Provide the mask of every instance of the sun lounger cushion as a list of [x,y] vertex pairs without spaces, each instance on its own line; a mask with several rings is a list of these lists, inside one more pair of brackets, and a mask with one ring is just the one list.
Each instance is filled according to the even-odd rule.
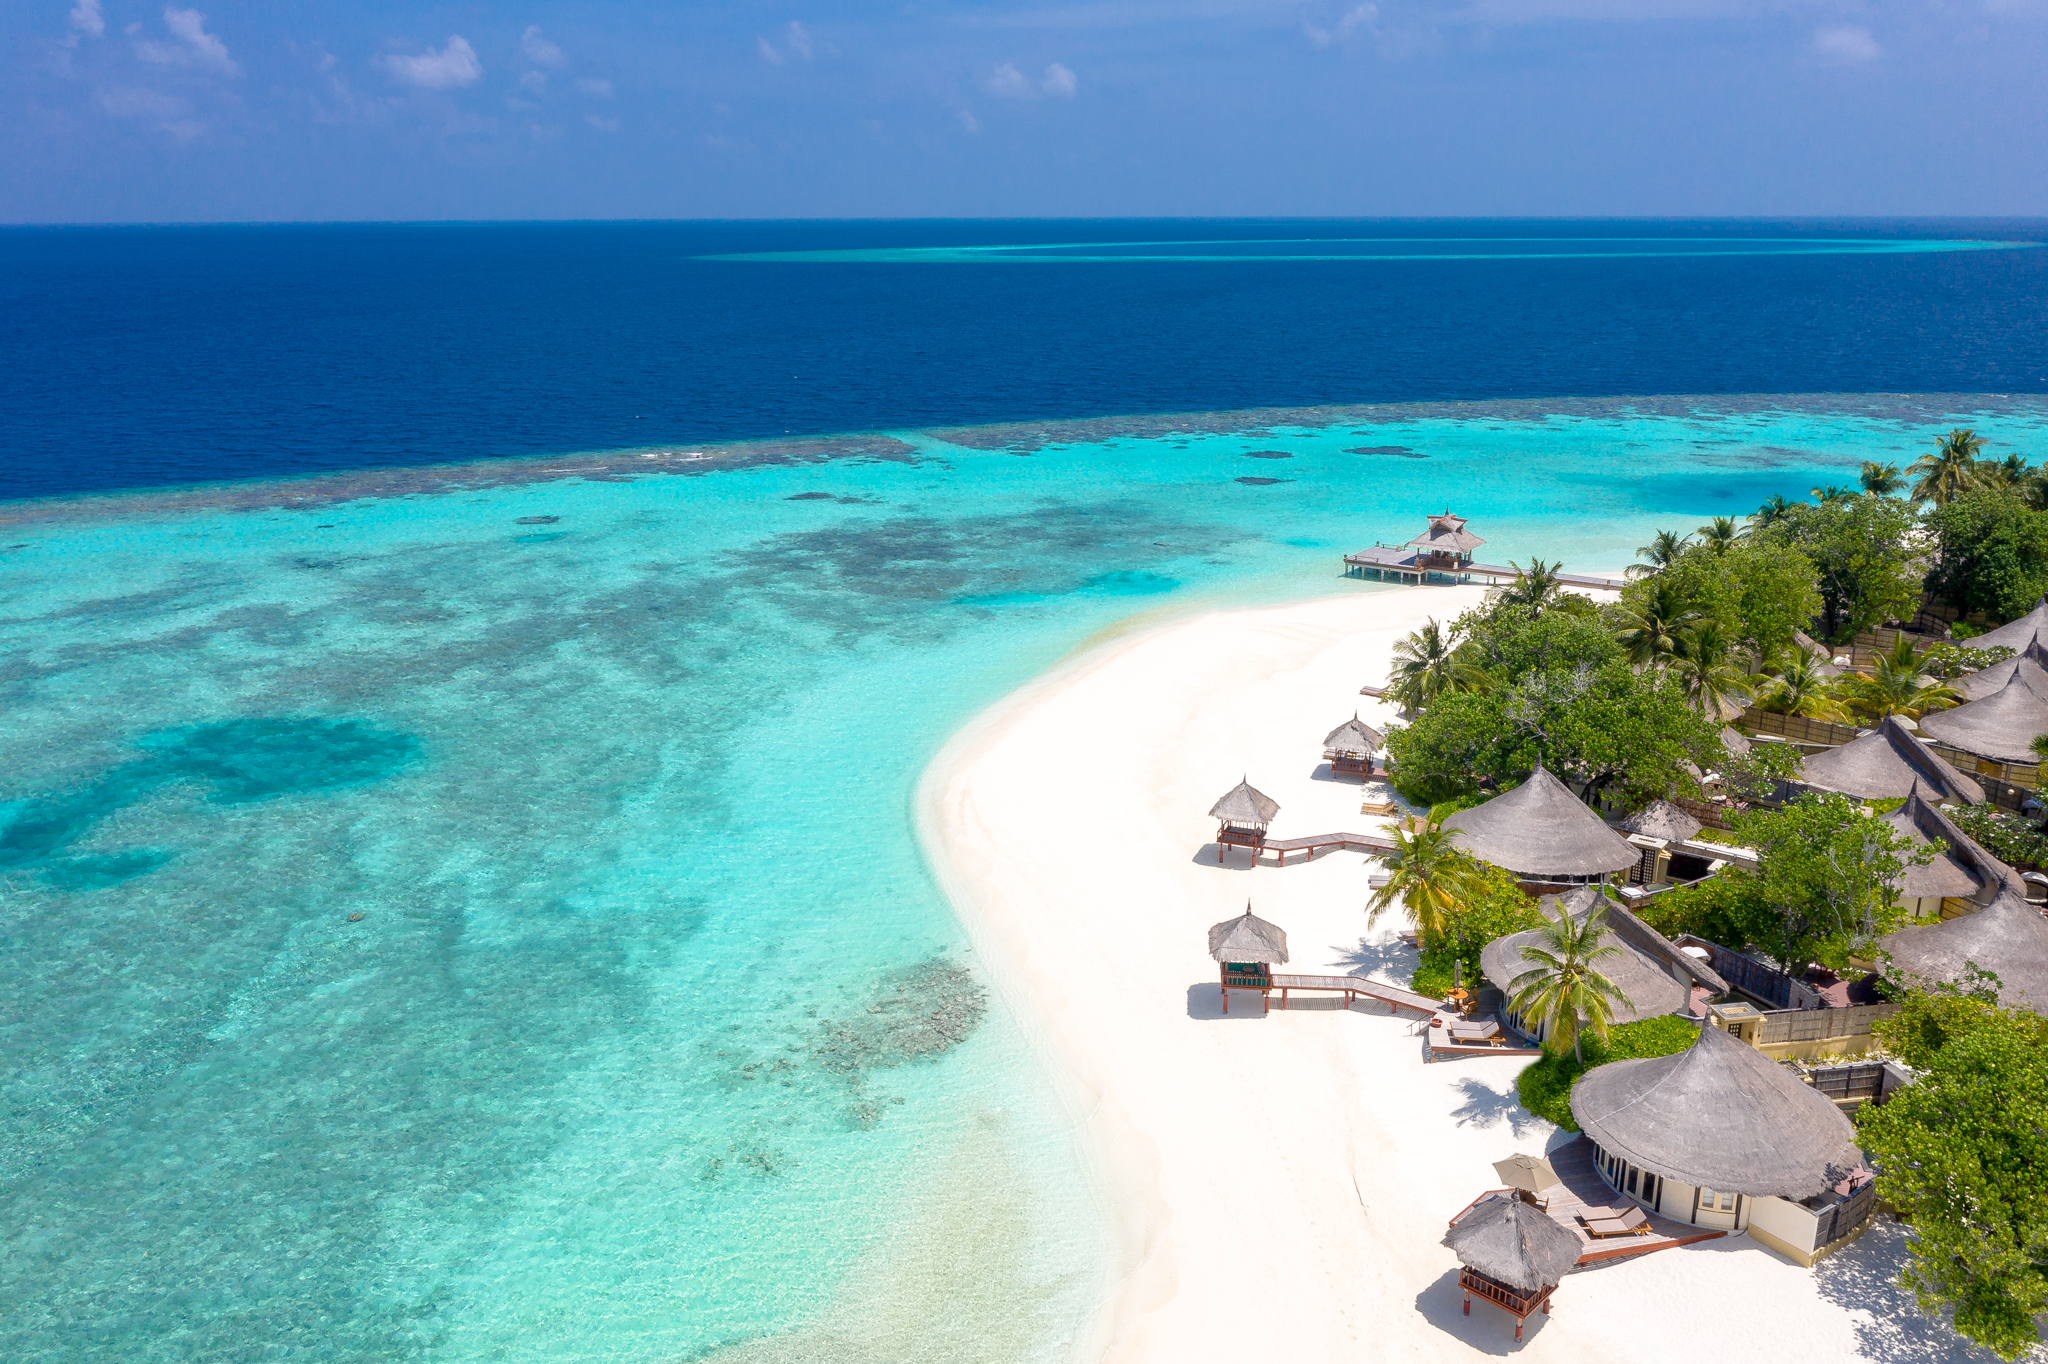
[[1600,1237],[1627,1234],[1630,1229],[1618,1218],[1587,1218],[1580,1219],[1591,1236]]

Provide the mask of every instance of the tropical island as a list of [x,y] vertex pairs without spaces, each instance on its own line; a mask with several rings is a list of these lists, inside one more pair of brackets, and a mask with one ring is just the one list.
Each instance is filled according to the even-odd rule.
[[[962,734],[927,780],[924,813],[941,872],[1000,988],[1046,1021],[1126,1216],[1126,1273],[1102,1331],[1137,1357],[1174,1357],[1204,1342],[1200,1304],[1234,1285],[1277,1307],[1270,1348],[1495,1349],[1474,1297],[1513,1316],[1513,1341],[1571,1358],[1622,1358],[1677,1305],[1732,1323],[1726,1347],[1774,1348],[1788,1332],[1848,1359],[1873,1312],[1895,1331],[1911,1315],[2011,1360],[2035,1347],[2047,1298],[2048,856],[2036,794],[2048,727],[2048,484],[2023,461],[1986,462],[1973,432],[1957,430],[1909,471],[1867,463],[1859,483],[1656,536],[1613,591],[1579,585],[1538,559],[1501,585],[1423,585],[1171,626],[1083,658]],[[1269,1264],[1254,1265],[1202,1231],[1259,1162],[1290,1174],[1256,1181]],[[1084,789],[1108,817],[1096,843],[1053,858],[1023,852],[1047,805]],[[1363,682],[1384,698],[1315,740],[1314,706],[1333,711]],[[1892,1298],[1842,1301],[1831,1266],[1852,1260]],[[1386,1015],[1369,1030],[1334,1030],[1331,1010]],[[1189,821],[1206,807],[1216,833],[1196,843]],[[1200,949],[1207,973],[1174,965]]]

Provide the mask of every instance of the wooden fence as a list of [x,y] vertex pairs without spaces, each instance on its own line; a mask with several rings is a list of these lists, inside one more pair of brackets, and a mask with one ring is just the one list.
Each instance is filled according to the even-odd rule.
[[1893,1003],[1845,1007],[1772,1011],[1764,1014],[1757,1038],[1758,1046],[1825,1041],[1840,1038],[1869,1036],[1874,1022],[1900,1012],[1901,1005]]
[[1680,948],[1696,947],[1704,949],[1714,970],[1733,987],[1771,1004],[1777,1010],[1803,1011],[1825,1008],[1825,1002],[1819,993],[1784,972],[1743,953],[1690,934],[1683,934],[1674,940]]
[[1750,707],[1736,721],[1753,733],[1774,735],[1798,743],[1832,747],[1846,744],[1861,736],[1865,731],[1805,717],[1775,713]]

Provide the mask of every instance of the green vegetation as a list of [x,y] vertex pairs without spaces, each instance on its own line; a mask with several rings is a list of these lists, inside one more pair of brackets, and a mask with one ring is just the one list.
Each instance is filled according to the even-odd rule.
[[1614,1006],[1628,1004],[1620,989],[1599,970],[1598,962],[1622,955],[1619,945],[1599,943],[1606,926],[1605,908],[1598,905],[1578,920],[1565,913],[1539,926],[1537,940],[1522,949],[1522,958],[1535,964],[1508,982],[1510,1009],[1545,1026],[1546,1048],[1559,1054],[1569,1045],[1575,1058],[1583,1061],[1582,1034],[1588,1030],[1603,1040],[1610,1031]]
[[1396,846],[1379,860],[1390,879],[1374,892],[1367,905],[1367,926],[1371,928],[1388,908],[1400,904],[1409,922],[1422,934],[1440,933],[1446,917],[1461,903],[1474,898],[1486,887],[1484,865],[1453,846],[1450,833],[1442,827],[1443,815],[1433,812],[1421,830],[1411,830],[1398,820],[1384,826]]
[[1589,1069],[1611,1061],[1669,1055],[1686,1049],[1698,1038],[1698,1028],[1680,1017],[1666,1015],[1612,1027],[1606,1038],[1587,1038],[1583,1055],[1547,1054],[1524,1069],[1517,1078],[1518,1095],[1525,1108],[1569,1131],[1579,1130],[1569,1110],[1570,1087]]
[[1900,1013],[1875,1025],[1881,1042],[1922,1074],[1881,1107],[1867,1106],[1858,1113],[1858,1139],[1878,1170],[1877,1189],[1914,1227],[1902,1280],[1928,1313],[1950,1312],[1957,1332],[2013,1361],[2040,1343],[2036,1321],[2048,1308],[2048,1021],[2026,1010],[1997,1008],[1982,989],[1952,987],[1906,993]]
[[1819,596],[1818,624],[1825,639],[1840,641],[1895,618],[1912,615],[1919,601],[1920,577],[1913,569],[1908,540],[1917,525],[1910,505],[1889,497],[1851,496],[1812,503],[1793,503],[1755,535],[1762,541],[1796,550],[1814,568]]
[[2048,868],[2048,838],[2027,821],[1999,811],[1994,806],[1957,807],[1948,811],[1951,818],[1963,831],[1993,854],[2006,862],[2023,868],[2038,869]]
[[1767,913],[1755,922],[1747,940],[1763,948],[1788,972],[1799,975],[1811,961],[1847,970],[1851,957],[1869,952],[1878,938],[1904,925],[1907,919],[1895,886],[1904,868],[1932,861],[1932,847],[1914,842],[1878,819],[1863,814],[1859,801],[1833,793],[1808,794],[1777,809],[1739,814],[1734,821],[1736,835],[1759,854],[1759,869],[1750,882]]
[[1928,589],[1966,613],[1984,612],[1996,619],[2010,619],[2027,613],[2048,590],[2048,511],[2036,510],[2010,486],[1982,487],[1956,497],[1933,510],[1926,519],[1933,562],[1927,576]]
[[[1463,978],[1469,987],[1481,979],[1480,953],[1485,944],[1499,937],[1540,926],[1545,921],[1533,901],[1523,894],[1513,876],[1487,864],[1473,863],[1476,870],[1462,898],[1448,906],[1430,929],[1420,933],[1422,963],[1410,988],[1438,999],[1454,985],[1453,963],[1463,964]],[[1425,980],[1433,984],[1441,978],[1441,988],[1425,988]]]

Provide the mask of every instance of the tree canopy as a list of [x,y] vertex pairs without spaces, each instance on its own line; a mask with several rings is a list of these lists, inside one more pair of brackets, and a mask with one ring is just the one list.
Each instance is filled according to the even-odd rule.
[[1821,628],[1831,640],[1841,640],[1889,620],[1914,613],[1919,597],[1918,576],[1911,566],[1907,542],[1916,525],[1910,507],[1896,498],[1853,496],[1819,502],[1792,503],[1759,534],[1766,541],[1798,550],[1815,570]]
[[2048,512],[2034,510],[2019,493],[2007,487],[1975,490],[1950,499],[1929,514],[1927,521],[1934,561],[1926,579],[1929,590],[1966,613],[1981,612],[2000,620],[2016,618],[2032,608],[2048,590]]
[[[1809,793],[1777,809],[1739,813],[1734,820],[1736,836],[1758,852],[1759,868],[1751,880],[1757,899],[1744,914],[1753,940],[1795,976],[1812,962],[1847,970],[1853,957],[1869,953],[1878,938],[1904,925],[1906,916],[1896,888],[1905,866],[1930,862],[1933,849],[1909,839],[1880,820],[1865,814],[1859,802],[1835,793]],[[1750,917],[1757,902],[1768,909],[1768,915]]]

